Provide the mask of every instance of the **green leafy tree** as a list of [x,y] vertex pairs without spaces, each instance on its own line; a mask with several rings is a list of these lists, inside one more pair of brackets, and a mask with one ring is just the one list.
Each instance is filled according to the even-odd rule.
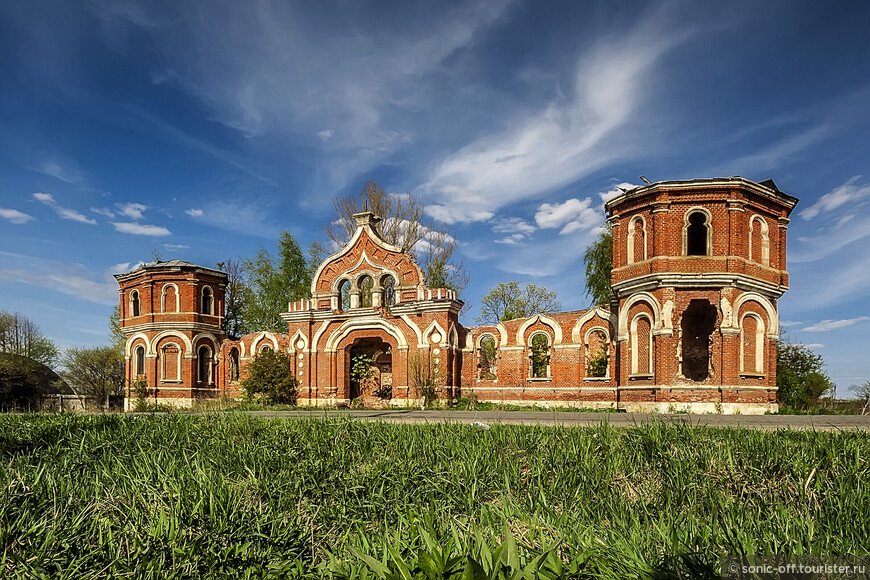
[[[455,254],[459,244],[446,226],[438,225],[425,217],[425,204],[409,192],[394,194],[387,193],[380,185],[370,179],[355,196],[337,197],[332,202],[339,219],[324,225],[323,231],[334,250],[344,246],[351,238],[357,227],[353,215],[368,210],[382,218],[378,228],[385,241],[401,248],[403,252],[410,254],[424,270],[428,287],[436,288],[448,288],[460,293],[468,285],[468,272]],[[330,252],[320,244],[313,244],[312,253],[319,264]]]
[[593,301],[595,305],[606,305],[610,303],[611,297],[611,277],[613,254],[613,239],[612,226],[608,221],[605,224],[596,240],[591,243],[584,252],[585,282],[586,293]]
[[116,304],[110,317],[109,324],[109,333],[110,345],[122,356],[124,355],[127,337],[121,329],[120,320],[120,305]]
[[89,395],[96,396],[108,407],[110,395],[122,395],[124,390],[125,370],[125,361],[122,353],[118,351],[116,347],[111,345],[94,348],[79,348],[75,347],[66,349],[61,359],[64,370],[61,375],[76,395]]
[[285,332],[287,328],[279,314],[286,312],[289,302],[310,297],[311,276],[309,267],[297,243],[291,234],[285,231],[280,236],[278,246],[278,255],[275,259],[265,248],[261,248],[253,259],[244,260],[241,268],[244,278],[238,289],[242,296],[239,308],[241,320],[236,322],[236,332],[247,330],[269,330],[279,332]]
[[266,402],[284,404],[295,404],[298,382],[295,376],[295,361],[291,354],[284,352],[277,352],[270,350],[264,350],[257,355],[246,368],[246,377],[240,384],[248,398],[252,398],[260,395]]
[[785,410],[807,410],[817,405],[820,397],[834,390],[835,386],[824,370],[824,362],[821,355],[815,353],[805,345],[779,340],[777,350],[777,384],[778,390],[777,397],[779,405]]
[[0,312],[0,353],[14,355],[25,358],[50,367],[54,364],[58,356],[58,349],[51,341],[42,334],[37,325],[20,313],[12,314],[4,310]]
[[551,291],[544,287],[532,283],[521,288],[518,281],[501,282],[480,300],[482,304],[481,314],[476,320],[478,324],[494,325],[499,322],[531,316],[540,313],[548,314],[561,310],[562,306],[555,291]]

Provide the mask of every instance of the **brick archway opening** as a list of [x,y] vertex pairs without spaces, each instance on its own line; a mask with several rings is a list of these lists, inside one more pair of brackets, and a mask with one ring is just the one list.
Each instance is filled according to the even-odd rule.
[[378,337],[357,338],[345,348],[348,368],[346,373],[348,393],[351,401],[360,400],[364,406],[381,406],[389,403],[392,395],[392,359],[393,349],[391,345]]
[[716,325],[718,316],[717,309],[706,299],[692,299],[683,314],[681,323],[682,353],[682,374],[691,381],[700,382],[706,380],[709,375],[709,368],[711,357],[710,349],[712,341],[711,337]]

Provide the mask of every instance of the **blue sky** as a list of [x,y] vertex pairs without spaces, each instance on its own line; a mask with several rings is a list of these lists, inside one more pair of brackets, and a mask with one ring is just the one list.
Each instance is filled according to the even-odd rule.
[[110,275],[159,253],[209,266],[228,257],[251,256],[261,245],[273,250],[279,232],[289,230],[303,246],[321,238],[320,225],[334,218],[329,201],[374,179],[390,191],[413,191],[425,200],[431,217],[449,223],[461,243],[460,254],[470,272],[468,324],[479,313],[478,299],[500,280],[532,281],[557,290],[565,309],[585,308],[581,255],[603,220],[602,195],[622,184],[638,184],[640,175],[659,180],[739,175],[755,180],[773,178],[782,190],[801,199],[789,229],[791,289],[779,303],[789,338],[814,346],[845,396],[848,385],[870,379],[866,336],[870,331],[870,253],[866,252],[870,225],[870,34],[870,2],[525,2],[516,0],[413,2],[148,1],[13,1],[0,4],[0,308],[24,313],[61,346],[103,344],[118,289]]

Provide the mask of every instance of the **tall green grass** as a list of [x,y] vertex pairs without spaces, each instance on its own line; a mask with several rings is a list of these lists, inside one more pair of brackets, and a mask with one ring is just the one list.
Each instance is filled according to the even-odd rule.
[[726,553],[866,554],[870,532],[870,437],[866,432],[760,431],[654,423],[631,429],[494,426],[488,430],[460,424],[402,425],[319,419],[263,419],[242,415],[125,417],[121,416],[23,415],[0,417],[0,541],[3,547],[0,572],[4,578],[205,577],[247,578],[317,576],[344,578],[540,577],[617,578],[718,577],[720,558]]

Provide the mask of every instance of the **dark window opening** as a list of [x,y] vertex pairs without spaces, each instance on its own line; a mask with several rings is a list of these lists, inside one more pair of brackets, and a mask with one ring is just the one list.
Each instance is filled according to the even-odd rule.
[[689,217],[689,224],[687,228],[687,255],[692,256],[704,256],[708,255],[707,241],[708,233],[707,216],[701,212],[693,212]]
[[708,300],[700,299],[693,299],[683,314],[681,323],[682,349],[682,371],[684,376],[694,381],[702,381],[708,378],[709,372],[711,337],[717,321],[717,309]]
[[213,297],[211,288],[207,287],[203,289],[202,296],[201,313],[209,315],[213,314]]
[[139,295],[138,291],[134,290],[131,294],[132,317],[140,316],[140,302]]
[[497,377],[497,345],[494,337],[488,335],[481,338],[480,345],[478,352],[478,378],[481,380],[495,380]]
[[372,278],[367,275],[361,278],[359,282],[360,300],[360,307],[370,307],[373,305],[372,300],[372,293],[374,285]]
[[382,291],[382,305],[388,307],[395,305],[396,299],[395,279],[391,276],[388,275],[383,277],[381,281]]
[[136,376],[143,376],[145,373],[145,350],[143,346],[138,346],[135,351],[136,355]]
[[340,282],[339,289],[339,310],[346,311],[350,309],[350,283],[345,280]]
[[238,382],[239,378],[239,351],[234,348],[230,350],[229,363],[229,380],[233,382]]
[[211,352],[209,348],[205,347],[200,347],[198,354],[198,368],[199,382],[203,384],[211,384]]

